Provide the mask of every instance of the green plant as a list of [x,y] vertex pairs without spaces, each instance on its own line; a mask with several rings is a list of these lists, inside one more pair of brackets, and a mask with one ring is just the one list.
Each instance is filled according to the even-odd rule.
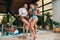
[[38,19],[37,25],[40,25],[38,26],[43,25],[44,18],[43,20],[44,17],[43,16],[39,16]]
[[[51,26],[53,25],[53,20],[51,19],[52,15],[50,15],[50,12],[46,12],[48,13],[44,13],[44,15],[43,17],[43,15],[39,17],[39,19],[37,23],[39,25],[43,25],[43,23],[46,27],[46,25]],[[46,21],[44,23],[45,18],[44,20],[44,17],[45,15],[46,17]]]
[[50,15],[50,12],[48,12],[45,14],[46,18],[45,25],[52,26],[53,24],[53,20],[51,19],[52,15]]
[[54,20],[53,25],[56,25],[54,26],[59,27],[60,25],[60,23],[59,23],[55,21]]
[[1,24],[5,24],[7,22],[7,18],[4,14]]

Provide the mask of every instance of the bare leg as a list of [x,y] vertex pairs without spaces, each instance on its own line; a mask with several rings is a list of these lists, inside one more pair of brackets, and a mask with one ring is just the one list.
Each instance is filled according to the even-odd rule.
[[29,27],[29,22],[23,18],[22,19],[22,23],[23,21],[26,28],[26,38],[27,36],[27,35]]
[[[37,28],[36,24],[38,20],[36,19],[34,19],[31,23],[31,30],[33,34],[33,40],[35,40],[36,36],[36,32]],[[35,29],[34,27],[35,25]]]
[[[37,24],[34,24],[35,34],[35,39],[37,36],[37,32],[36,34],[37,28]],[[30,36],[32,40],[32,32],[30,32]],[[30,29],[31,31],[31,28]]]
[[33,40],[35,37],[35,30],[34,26],[36,22],[36,19],[34,19],[31,23],[31,34],[33,34]]
[[35,37],[37,37],[37,32],[36,34],[37,29],[37,25],[36,23],[34,27],[35,31]]
[[26,32],[25,34],[26,27],[25,29],[26,26],[23,22],[23,29],[24,37],[26,37]]
[[29,24],[30,31],[30,39],[32,39],[32,35],[31,28],[32,16],[29,20],[29,21],[30,26]]

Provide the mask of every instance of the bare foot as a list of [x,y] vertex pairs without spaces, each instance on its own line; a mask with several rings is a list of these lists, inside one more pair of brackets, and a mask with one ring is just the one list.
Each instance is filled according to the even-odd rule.
[[37,38],[37,34],[36,33],[35,38]]
[[26,38],[26,34],[25,33],[23,37]]
[[24,34],[24,38],[27,39],[28,39],[28,34]]
[[36,40],[36,37],[34,37],[33,40]]
[[30,40],[33,40],[33,36],[34,35],[30,34]]
[[30,37],[30,40],[33,40],[33,37]]
[[36,40],[37,36],[36,34],[33,38],[33,40]]

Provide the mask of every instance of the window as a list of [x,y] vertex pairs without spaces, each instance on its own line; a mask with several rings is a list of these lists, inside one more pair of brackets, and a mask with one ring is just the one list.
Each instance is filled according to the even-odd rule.
[[44,4],[51,2],[53,0],[44,0]]
[[44,12],[45,13],[50,12],[50,15],[53,15],[53,10],[48,11]]
[[38,6],[41,6],[42,4],[42,0],[40,0],[37,2]]
[[[39,7],[41,13],[39,13],[43,15],[43,24],[42,24],[44,27],[43,28],[45,27],[45,25],[47,23],[49,25],[53,27],[51,29],[54,27],[51,25],[53,23],[52,22],[49,24],[50,20],[48,21],[48,18],[47,18],[48,16],[45,15],[45,14],[48,14],[47,12],[49,12],[49,15],[53,15],[53,10],[52,10],[52,0],[40,0],[37,3]],[[51,19],[53,19],[53,17],[50,17]],[[46,23],[44,24],[44,23]],[[46,22],[47,21],[47,22]]]
[[[40,8],[39,7],[40,11],[43,11],[45,12],[45,10],[46,10],[50,11],[47,9],[51,9],[52,11],[52,0],[39,0],[37,3]],[[44,7],[44,9],[42,10],[42,7]],[[42,3],[43,1],[43,5]]]
[[6,21],[8,19],[4,19],[6,18],[6,14],[2,13],[0,13],[0,25],[2,21]]
[[52,7],[52,2],[51,4],[44,6],[44,10],[51,9]]

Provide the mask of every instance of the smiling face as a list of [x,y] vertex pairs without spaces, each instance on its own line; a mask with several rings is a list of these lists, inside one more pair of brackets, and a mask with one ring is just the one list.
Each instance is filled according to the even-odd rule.
[[27,4],[24,4],[24,8],[28,9],[26,8],[28,8]]
[[35,8],[34,4],[30,4],[30,8],[34,9]]
[[38,4],[35,4],[35,8],[38,8]]

